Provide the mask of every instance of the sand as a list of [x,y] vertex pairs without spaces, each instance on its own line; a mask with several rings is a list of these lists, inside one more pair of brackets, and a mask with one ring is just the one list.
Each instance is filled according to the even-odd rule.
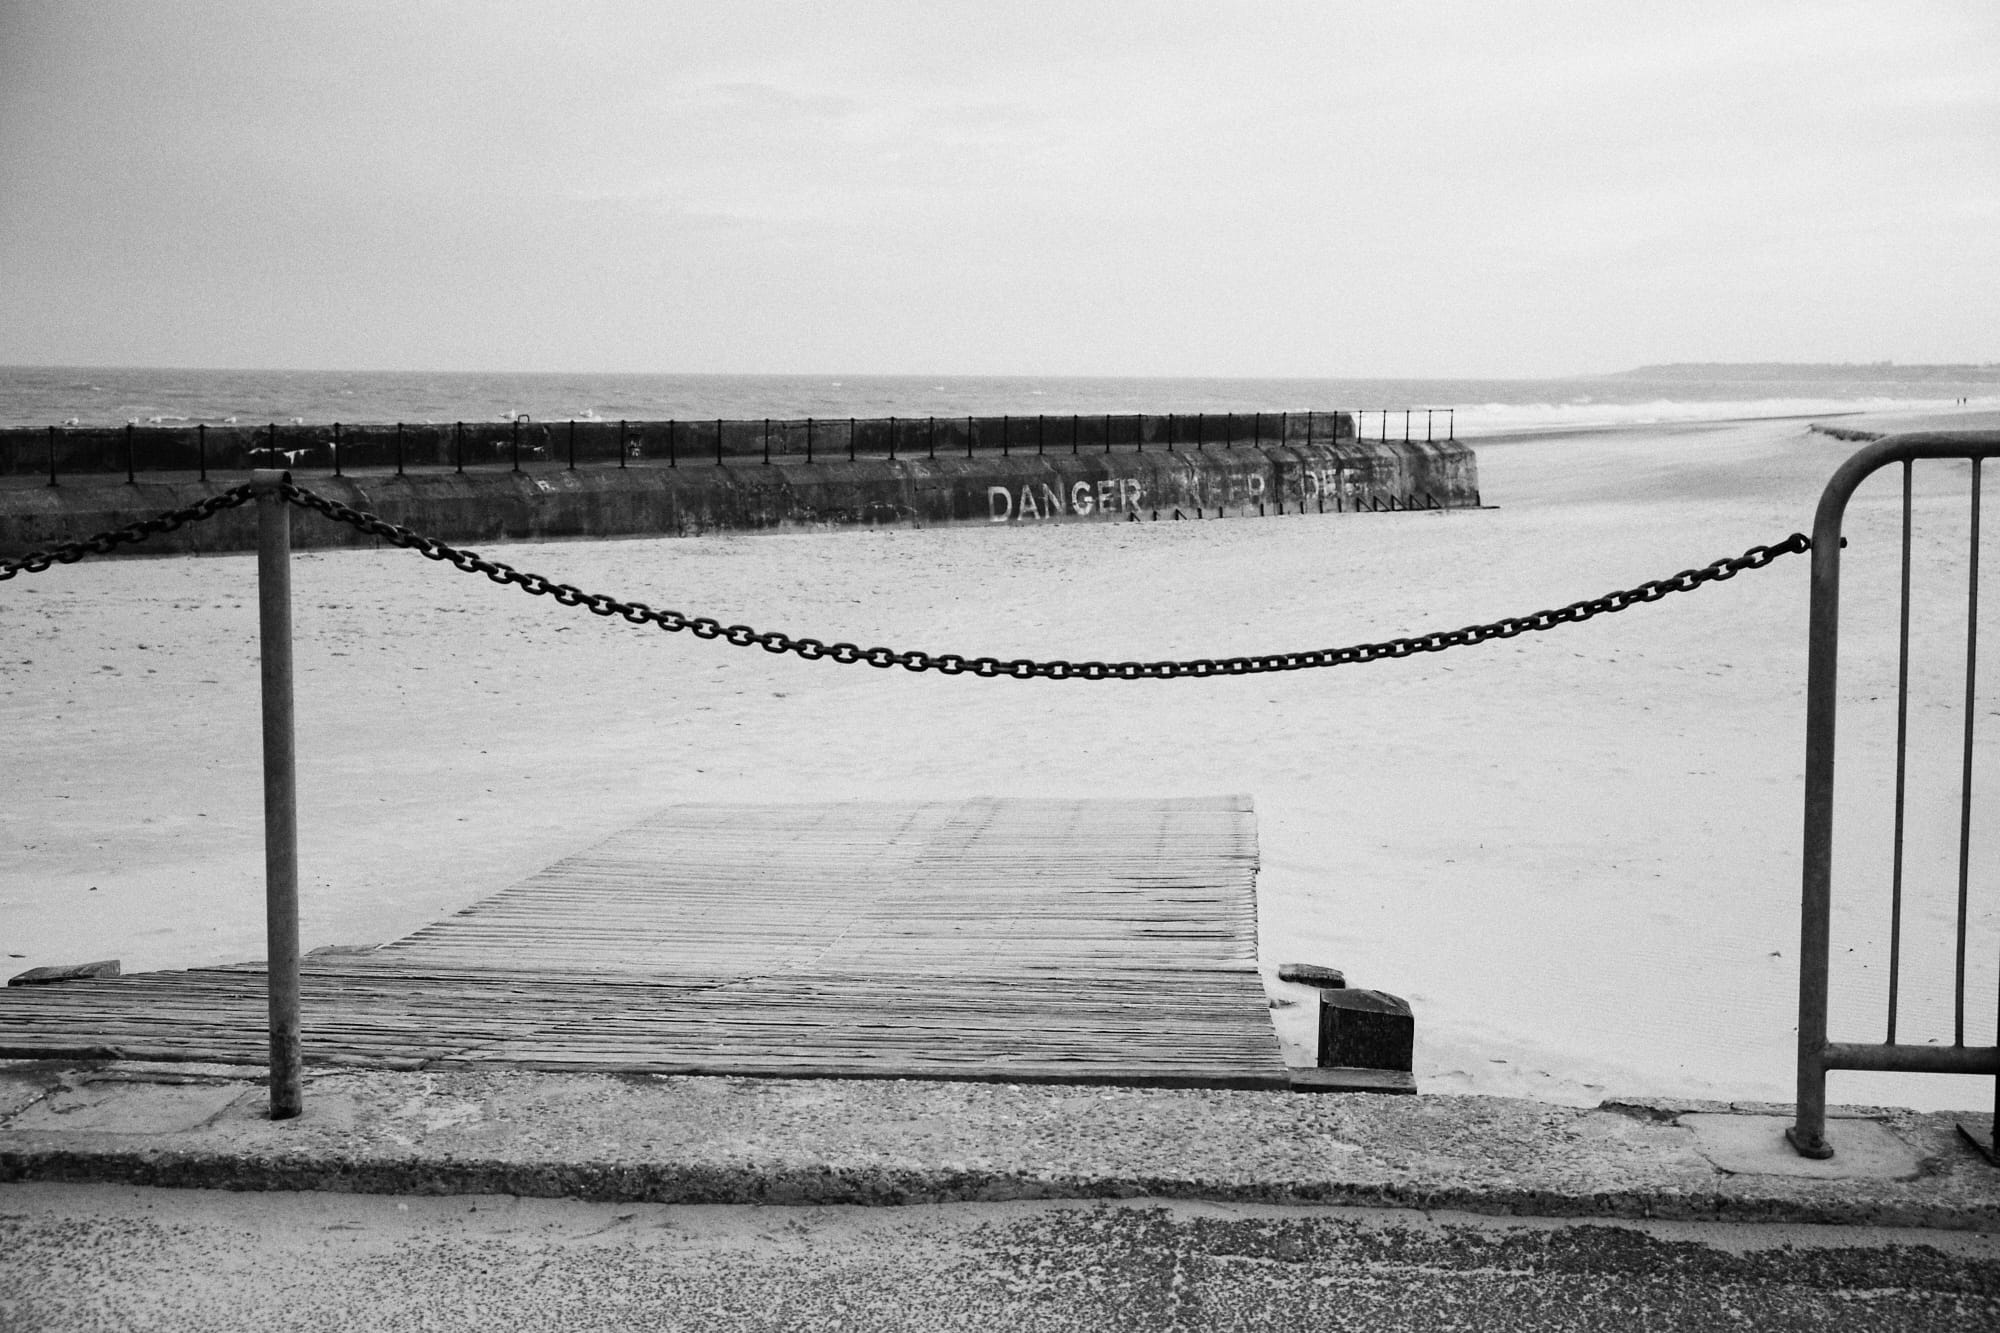
[[[1578,1101],[1648,1094],[1789,1100],[1795,1023],[1807,558],[1587,624],[1399,662],[1237,679],[1168,682],[988,681],[813,663],[607,622],[395,550],[301,554],[294,561],[305,945],[382,942],[486,895],[674,801],[1249,792],[1260,811],[1263,958],[1334,965],[1416,1007],[1420,1087]],[[1807,529],[1823,481],[1853,448],[1790,421],[1649,427],[1481,444],[1483,511],[1019,529],[902,530],[494,546],[492,556],[594,590],[822,639],[975,654],[1113,659],[1270,653],[1450,627],[1572,602]],[[116,957],[131,971],[261,957],[261,831],[253,561],[235,557],[97,560],[0,585],[0,725],[9,757],[0,802],[0,950],[8,969]],[[1965,467],[1923,470],[1903,1040],[1950,1039],[1950,913],[1956,878]],[[1879,481],[1857,498],[1847,576],[1851,655],[1843,676],[1842,911],[1836,923],[1837,1038],[1880,1039],[1894,679],[1895,493]],[[1976,837],[1969,1041],[1993,1040],[1999,930],[1991,890],[2000,850]],[[1989,1105],[1988,1079],[1836,1074],[1835,1099],[1937,1107]],[[1978,746],[1976,793],[2000,791],[1991,727]]]

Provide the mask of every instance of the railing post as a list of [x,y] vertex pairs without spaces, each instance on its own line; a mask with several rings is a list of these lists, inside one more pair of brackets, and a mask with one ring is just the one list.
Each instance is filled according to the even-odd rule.
[[200,423],[197,427],[199,480],[206,482],[206,458],[205,437],[206,427],[205,423]]
[[896,461],[897,456],[896,435],[897,417],[891,416],[888,420],[888,457],[891,462]]
[[404,423],[399,421],[396,425],[396,474],[401,477],[404,473]]
[[[519,457],[519,429],[520,421],[518,415],[511,419],[510,444],[512,471],[520,472]],[[338,432],[336,426],[336,437]]]
[[814,419],[809,416],[806,420],[806,462],[811,465],[814,460]]
[[723,419],[716,419],[716,454],[715,461],[718,466],[723,465]]
[[[619,426],[618,448],[619,466],[621,470],[626,468],[627,464],[628,444],[628,423],[625,419],[621,419]],[[670,450],[673,437],[672,431],[674,423],[670,419],[669,426]],[[672,461],[670,452],[670,465]]]
[[567,470],[575,470],[575,453],[576,421],[573,416],[568,422],[567,433]]
[[463,473],[463,453],[464,423],[460,421],[455,423],[454,448],[455,470],[459,473]]
[[57,476],[56,427],[52,425],[47,428],[49,478],[48,485],[53,487],[58,485]]
[[[333,426],[333,440],[332,444],[333,466],[333,475],[337,477],[342,476],[342,465],[340,456],[341,438],[341,425],[338,421]],[[518,459],[516,465],[518,471]]]
[[128,421],[125,434],[127,462],[128,484],[135,484],[134,443],[135,425]]
[[258,566],[266,867],[267,967],[270,1115],[273,1120],[297,1117],[302,1111],[302,1066],[299,998],[299,928],[291,611],[289,505],[279,488],[291,480],[285,470],[261,469],[251,475],[257,494],[259,537]]
[[763,421],[763,454],[762,461],[765,466],[770,465],[770,418],[766,417]]

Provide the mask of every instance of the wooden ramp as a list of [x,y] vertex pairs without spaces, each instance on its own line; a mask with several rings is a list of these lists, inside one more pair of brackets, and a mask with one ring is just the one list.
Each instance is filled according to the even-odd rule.
[[[1255,822],[1248,797],[1163,800],[976,800],[952,802],[676,806],[410,937],[368,951],[311,955],[301,981],[307,1059],[419,1068],[484,1066],[784,1076],[914,1077],[1252,1087],[1288,1086],[1255,962]],[[0,990],[0,1056],[99,1055],[260,1063],[265,1059],[263,971],[244,965]]]

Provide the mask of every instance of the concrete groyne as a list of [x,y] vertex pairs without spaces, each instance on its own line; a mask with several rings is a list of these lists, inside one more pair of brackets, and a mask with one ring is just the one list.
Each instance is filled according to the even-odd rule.
[[[1348,436],[1337,441],[1108,452],[1060,451],[803,462],[799,457],[728,459],[722,463],[575,467],[543,457],[517,470],[296,472],[300,485],[441,540],[460,542],[799,530],[863,526],[1016,525],[1069,522],[1190,520],[1305,512],[1333,514],[1399,509],[1468,507],[1480,503],[1475,455],[1459,442],[1358,441]],[[241,481],[244,474],[213,472],[207,478],[142,476],[131,482],[96,474],[41,486],[22,478],[0,493],[0,555],[19,555],[193,503]],[[254,514],[245,507],[149,540],[147,551],[231,551],[254,547]],[[344,526],[309,519],[294,525],[300,546],[364,545],[376,540]]]

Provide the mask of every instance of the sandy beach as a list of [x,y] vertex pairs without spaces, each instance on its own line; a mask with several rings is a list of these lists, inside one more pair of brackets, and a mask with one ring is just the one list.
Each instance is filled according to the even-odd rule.
[[[304,944],[379,943],[479,899],[673,801],[1248,792],[1260,812],[1262,957],[1332,965],[1415,1006],[1419,1087],[1576,1101],[1646,1094],[1790,1100],[1796,980],[1807,563],[1804,557],[1592,623],[1399,662],[1248,678],[1175,682],[985,681],[806,662],[606,621],[390,550],[301,554],[295,562]],[[1109,659],[1232,655],[1329,646],[1457,626],[1558,605],[1666,575],[1808,528],[1820,487],[1855,445],[1773,420],[1475,440],[1488,510],[1101,526],[893,530],[493,547],[488,555],[589,589],[821,639],[974,654]],[[8,755],[0,802],[0,951],[9,970],[116,956],[131,971],[261,957],[262,866],[253,559],[232,557],[97,560],[0,585],[0,723]],[[1920,470],[1903,1038],[1948,1040],[1963,667],[1965,468]],[[1896,491],[1880,478],[1855,500],[1847,559],[1835,1037],[1880,1039],[1894,722]],[[1988,1104],[1990,1079],[1835,1074],[1834,1099],[1939,1108]],[[1967,1040],[1992,1041],[2000,925],[1990,908],[1973,921]],[[1976,752],[1975,800],[1989,808],[2000,765],[1989,727]],[[1974,827],[1974,904],[2000,864],[1994,839]],[[1989,596],[1980,635],[2000,652]]]

